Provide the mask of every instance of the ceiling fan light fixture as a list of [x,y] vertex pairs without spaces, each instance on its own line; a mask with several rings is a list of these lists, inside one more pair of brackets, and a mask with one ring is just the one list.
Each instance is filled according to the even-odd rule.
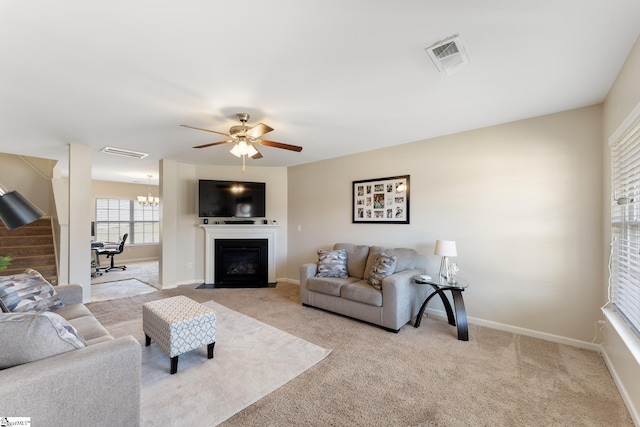
[[230,150],[231,154],[232,154],[238,157],[247,156],[251,157],[258,153],[257,149],[253,145],[248,143],[244,140],[241,140],[233,146],[234,147]]

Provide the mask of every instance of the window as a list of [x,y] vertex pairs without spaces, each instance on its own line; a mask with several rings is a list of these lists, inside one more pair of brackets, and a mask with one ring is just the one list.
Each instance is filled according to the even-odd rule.
[[96,224],[96,240],[106,242],[118,242],[125,233],[129,234],[127,244],[148,244],[159,243],[159,206],[141,205],[135,200],[103,198],[96,198],[95,212]]
[[612,239],[611,256],[611,300],[613,308],[629,325],[636,334],[640,337],[640,109],[636,109],[629,120],[610,138],[611,154],[611,180],[613,200],[611,210],[611,235]]

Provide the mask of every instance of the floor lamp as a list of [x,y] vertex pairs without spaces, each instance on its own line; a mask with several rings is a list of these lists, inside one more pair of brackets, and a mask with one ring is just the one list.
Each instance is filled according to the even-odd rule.
[[8,230],[11,230],[28,224],[42,217],[45,214],[38,208],[16,191],[8,192],[5,187],[0,184],[0,218]]

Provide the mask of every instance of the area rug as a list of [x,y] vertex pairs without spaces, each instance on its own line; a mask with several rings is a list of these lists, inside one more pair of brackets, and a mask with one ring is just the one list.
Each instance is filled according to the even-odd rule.
[[133,278],[128,279],[115,281],[92,285],[91,286],[91,301],[93,302],[110,300],[134,296],[153,292],[157,291],[157,289]]
[[144,347],[144,336],[141,319],[126,321],[107,327],[114,338],[132,334],[142,345],[141,426],[215,426],[282,386],[326,358],[332,352],[214,302],[210,301],[203,304],[216,310],[217,330],[214,359],[207,359],[206,346],[179,356],[178,373],[170,375],[170,358],[153,343],[148,347]]

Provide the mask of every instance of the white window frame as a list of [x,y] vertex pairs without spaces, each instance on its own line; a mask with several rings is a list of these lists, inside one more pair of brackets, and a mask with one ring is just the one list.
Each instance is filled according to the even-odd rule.
[[[128,233],[127,245],[142,245],[159,244],[159,206],[148,205],[144,206],[140,206],[137,200],[124,199],[115,197],[96,197],[94,206],[95,210],[95,219],[96,237],[97,239],[101,229],[106,223],[109,228],[109,224],[113,224],[113,228],[117,228],[119,230],[116,236],[109,233],[109,238],[104,240],[116,242],[126,233]],[[126,201],[128,213],[128,218],[123,219],[103,220],[98,220],[98,202],[104,200],[111,201],[116,200],[120,204]],[[136,225],[147,225],[151,224],[153,231],[152,241],[148,242],[142,242],[136,241]],[[151,216],[157,219],[136,220],[135,209],[151,210]]]
[[609,145],[611,152],[611,207],[610,228],[611,238],[609,288],[609,300],[603,309],[604,314],[619,334],[635,358],[640,362],[640,103],[609,138]]

